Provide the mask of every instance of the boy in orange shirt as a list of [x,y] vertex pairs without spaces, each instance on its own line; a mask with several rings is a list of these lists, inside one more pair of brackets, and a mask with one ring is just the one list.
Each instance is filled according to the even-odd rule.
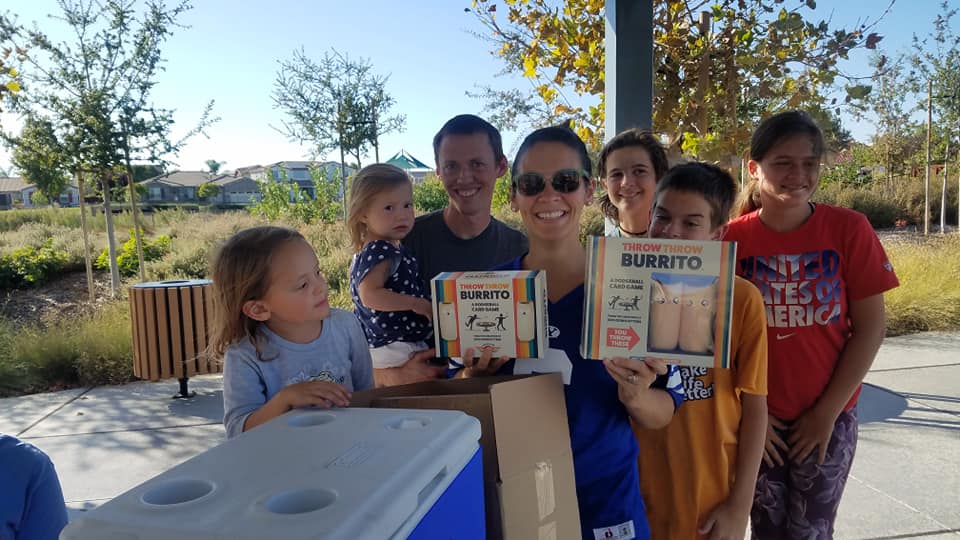
[[[766,432],[767,355],[766,322],[763,300],[757,288],[738,276],[735,280],[731,342],[731,367],[727,369],[680,367],[687,398],[667,427],[658,430],[634,429],[640,444],[639,464],[641,489],[647,509],[653,539],[743,539],[752,503]],[[673,168],[657,183],[649,237],[694,240],[721,240],[736,194],[736,185],[729,174],[715,166],[703,163],[688,163]]]

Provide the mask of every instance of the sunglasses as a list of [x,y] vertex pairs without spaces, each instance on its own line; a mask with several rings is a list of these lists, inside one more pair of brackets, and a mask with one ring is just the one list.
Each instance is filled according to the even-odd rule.
[[[565,169],[556,172],[550,180],[553,190],[559,193],[570,193],[575,191],[581,186],[581,179],[588,179],[588,175],[583,170]],[[519,193],[525,196],[534,196],[543,192],[546,188],[546,180],[544,176],[535,172],[528,172],[520,175],[513,182],[516,189]]]

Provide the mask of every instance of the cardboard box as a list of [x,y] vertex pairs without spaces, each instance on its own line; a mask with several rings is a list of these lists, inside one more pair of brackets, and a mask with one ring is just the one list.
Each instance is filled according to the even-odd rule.
[[468,348],[494,347],[494,356],[508,356],[516,358],[543,358],[548,347],[546,277],[542,270],[522,271],[448,272],[439,274],[431,280],[435,345],[438,357],[458,357]]
[[581,538],[573,465],[562,380],[559,374],[541,374],[529,376],[506,376],[443,380],[355,392],[351,406],[414,409],[448,409],[464,411],[481,422],[481,445],[483,453],[484,485],[488,538],[512,540],[573,540]]
[[588,260],[585,281],[585,317],[580,351],[584,358],[629,357],[660,357],[673,364],[726,369],[730,364],[729,353],[736,257],[736,244],[732,242],[598,237],[591,237],[587,243]]

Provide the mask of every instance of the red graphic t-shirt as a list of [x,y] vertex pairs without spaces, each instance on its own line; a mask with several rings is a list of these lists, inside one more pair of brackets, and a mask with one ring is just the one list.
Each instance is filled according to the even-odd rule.
[[[761,292],[766,309],[769,368],[768,405],[770,414],[787,421],[795,419],[816,402],[828,383],[850,333],[848,303],[878,294],[898,286],[899,282],[876,234],[864,215],[851,210],[818,203],[812,216],[800,228],[784,233],[773,231],[761,222],[757,211],[731,221],[724,239],[737,242],[738,275],[751,281]],[[859,388],[845,408],[853,408],[859,395]]]

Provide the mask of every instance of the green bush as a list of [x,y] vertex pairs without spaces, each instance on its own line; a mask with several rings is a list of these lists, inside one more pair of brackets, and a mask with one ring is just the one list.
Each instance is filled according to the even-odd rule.
[[893,228],[896,221],[904,216],[905,212],[892,201],[885,198],[874,190],[863,188],[856,188],[844,187],[840,184],[832,184],[818,190],[817,199],[822,202],[855,210],[865,215],[874,228]]
[[66,252],[53,247],[53,239],[47,239],[39,246],[29,245],[16,249],[0,258],[0,288],[5,289],[37,286],[57,274],[67,263],[68,257]]
[[447,205],[448,197],[441,181],[433,175],[428,175],[423,182],[415,185],[413,189],[414,199],[414,204],[417,211],[421,213],[429,213],[443,208]]
[[[129,277],[138,274],[139,261],[136,246],[136,239],[131,229],[129,239],[125,241],[117,252],[117,265],[121,276]],[[160,235],[152,240],[145,239],[141,232],[141,238],[145,263],[159,259],[171,251],[171,238],[166,235]],[[110,270],[109,250],[105,247],[94,263],[94,267],[101,270]]]

